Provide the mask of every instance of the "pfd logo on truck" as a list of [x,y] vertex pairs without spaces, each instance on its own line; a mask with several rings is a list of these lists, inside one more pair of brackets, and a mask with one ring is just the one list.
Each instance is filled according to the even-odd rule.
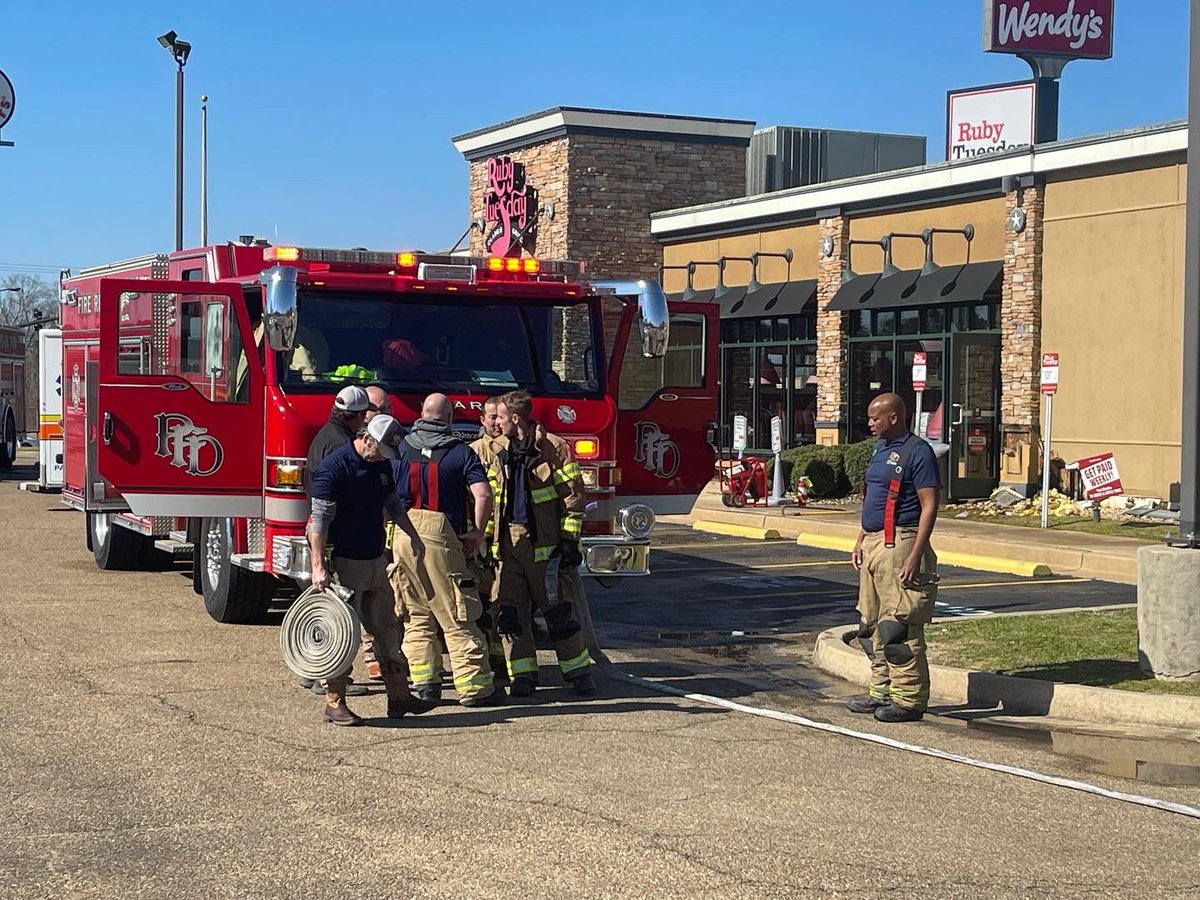
[[488,254],[495,256],[519,256],[522,249],[531,254],[535,253],[538,221],[538,206],[537,191],[526,183],[525,166],[506,156],[489,158],[487,162],[488,185],[484,198],[484,217],[487,228],[484,241]]
[[169,459],[172,466],[184,469],[189,475],[206,477],[216,473],[223,461],[223,449],[219,441],[209,433],[207,428],[195,426],[191,419],[185,415],[173,413],[160,413],[155,415],[157,426],[157,439],[156,456]]
[[635,424],[636,444],[634,459],[639,462],[649,471],[661,478],[672,478],[680,467],[680,456],[678,447],[656,422],[639,422]]

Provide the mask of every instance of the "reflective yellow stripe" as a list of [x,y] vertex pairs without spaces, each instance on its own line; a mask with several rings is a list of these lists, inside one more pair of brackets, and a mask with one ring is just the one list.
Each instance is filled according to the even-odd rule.
[[898,687],[893,683],[890,689],[891,697],[895,700],[907,701],[916,704],[924,704],[928,701],[929,695],[929,689],[910,689]]
[[539,670],[536,658],[517,658],[508,661],[508,669],[510,676],[515,676],[521,674],[526,674],[535,673]]
[[579,655],[570,659],[560,661],[560,669],[564,675],[578,670],[587,666],[592,662],[589,651],[585,648]]
[[433,672],[433,664],[409,664],[410,675],[414,678],[418,678],[430,676]]
[[557,500],[558,496],[557,490],[552,486],[534,489],[531,492],[531,498],[535,504],[550,502]]
[[493,679],[490,673],[485,673],[481,672],[474,675],[461,676],[453,678],[456,689],[475,687],[485,687],[492,684]]
[[534,551],[534,558],[535,562],[540,562],[549,560],[557,545],[552,546],[542,547],[536,547]]
[[572,461],[568,463],[561,468],[554,471],[553,476],[555,483],[563,484],[573,479],[577,479],[582,477],[578,464]]
[[871,684],[869,687],[869,694],[872,698],[879,699],[887,699],[889,695],[888,686],[886,685],[881,685]]
[[577,537],[581,534],[582,524],[582,520],[574,515],[569,515],[562,518],[560,522],[560,528],[563,533],[569,536]]

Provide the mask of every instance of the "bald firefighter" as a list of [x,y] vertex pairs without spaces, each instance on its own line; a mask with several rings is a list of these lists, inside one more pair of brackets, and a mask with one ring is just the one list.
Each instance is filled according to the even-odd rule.
[[447,396],[438,392],[425,398],[420,416],[404,440],[394,470],[398,491],[405,501],[409,517],[424,547],[424,558],[417,557],[408,538],[392,532],[392,583],[403,612],[403,648],[416,694],[423,700],[437,701],[441,694],[442,659],[438,630],[444,635],[459,703],[465,706],[493,705],[503,700],[503,691],[495,689],[486,641],[478,623],[484,612],[467,559],[478,554],[492,510],[492,494],[485,469],[475,452],[452,432],[453,406]]
[[895,393],[885,393],[872,400],[868,408],[868,427],[878,440],[867,472],[860,534],[852,554],[853,567],[860,573],[859,609],[861,620],[857,638],[871,661],[871,677],[868,695],[851,700],[846,706],[851,712],[871,714],[880,722],[908,722],[922,719],[928,703],[931,686],[923,627],[931,620],[937,589],[937,557],[930,545],[939,499],[940,476],[934,451],[928,442],[908,431],[904,400]]
[[536,688],[538,667],[534,634],[528,624],[532,605],[542,610],[563,676],[577,695],[591,695],[597,690],[590,672],[592,661],[570,601],[561,591],[560,567],[578,566],[582,559],[580,545],[586,495],[579,467],[567,442],[545,431],[532,417],[531,397],[521,390],[502,395],[497,406],[497,423],[505,435],[494,443],[497,457],[491,473],[495,501],[493,554],[500,560],[496,627],[501,636],[511,679],[511,694],[516,697],[531,696]]

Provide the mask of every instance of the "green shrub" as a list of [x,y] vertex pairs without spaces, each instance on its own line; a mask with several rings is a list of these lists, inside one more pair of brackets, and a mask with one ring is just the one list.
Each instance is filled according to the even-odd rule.
[[788,451],[793,455],[794,461],[791,480],[793,482],[802,476],[808,477],[812,485],[810,495],[814,498],[829,498],[845,495],[845,478],[842,459],[842,448],[838,446],[829,447],[817,445],[807,445]]
[[854,444],[846,445],[843,456],[844,462],[844,470],[851,492],[861,493],[864,487],[866,474],[872,457],[876,440],[872,438]]

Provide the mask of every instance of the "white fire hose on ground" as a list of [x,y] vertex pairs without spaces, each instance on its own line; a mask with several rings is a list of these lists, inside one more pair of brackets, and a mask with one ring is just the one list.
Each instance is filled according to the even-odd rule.
[[348,589],[338,584],[331,584],[319,592],[311,586],[304,591],[285,614],[280,631],[280,648],[284,663],[294,673],[302,678],[322,681],[349,673],[361,642],[361,627],[359,617],[349,602],[354,594]]

